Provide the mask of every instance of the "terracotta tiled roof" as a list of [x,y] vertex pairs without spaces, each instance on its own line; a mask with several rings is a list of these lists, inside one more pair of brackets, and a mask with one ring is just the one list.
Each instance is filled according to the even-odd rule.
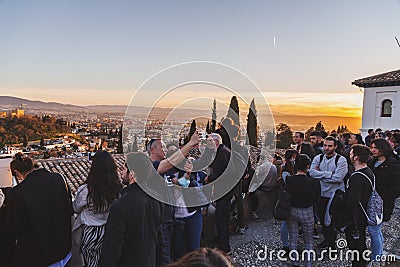
[[394,86],[399,86],[400,84],[400,70],[396,70],[394,71],[393,71],[364,78],[353,81],[352,84],[357,86],[360,87],[366,88],[371,87]]
[[[61,174],[65,177],[67,184],[74,196],[79,186],[83,184],[87,177],[88,173],[90,169],[91,163],[87,158],[77,158],[75,159],[56,159],[40,160],[36,160],[39,166],[44,168],[52,172],[56,172]],[[118,168],[118,172],[121,173],[125,162],[125,159],[123,155],[113,155],[116,162]]]

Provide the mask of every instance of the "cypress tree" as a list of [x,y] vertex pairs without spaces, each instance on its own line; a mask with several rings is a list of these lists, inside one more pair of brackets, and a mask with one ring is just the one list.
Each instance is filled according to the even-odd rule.
[[216,128],[216,121],[217,117],[216,110],[216,100],[215,98],[213,102],[212,115],[212,120],[211,125],[210,132],[215,132]]
[[208,120],[206,127],[206,133],[209,134],[211,133],[210,128],[210,123]]
[[232,119],[236,125],[240,126],[239,113],[239,108],[238,101],[235,95],[231,99],[230,106],[227,115],[227,117]]
[[258,146],[257,129],[258,125],[257,120],[257,113],[255,105],[254,99],[253,99],[249,108],[249,112],[247,116],[247,133],[249,140],[249,144],[256,147]]
[[184,135],[184,145],[188,143],[189,142],[191,137],[196,131],[196,122],[197,121],[193,120],[190,127],[189,133],[188,135]]
[[194,119],[191,124],[191,125],[188,138],[190,141],[190,139],[192,136],[196,131],[196,122]]

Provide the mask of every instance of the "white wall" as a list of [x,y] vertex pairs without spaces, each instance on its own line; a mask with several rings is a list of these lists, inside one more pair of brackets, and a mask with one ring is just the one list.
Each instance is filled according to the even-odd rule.
[[[400,130],[400,105],[400,86],[390,86],[386,87],[379,87],[365,88],[364,91],[363,112],[361,133],[364,138],[367,134],[368,129],[372,128],[373,129],[380,128],[383,130],[389,130],[399,128]],[[381,105],[383,100],[390,99],[392,102],[392,117],[381,117]]]
[[0,188],[12,187],[12,175],[10,167],[11,158],[7,158],[5,159],[0,159]]

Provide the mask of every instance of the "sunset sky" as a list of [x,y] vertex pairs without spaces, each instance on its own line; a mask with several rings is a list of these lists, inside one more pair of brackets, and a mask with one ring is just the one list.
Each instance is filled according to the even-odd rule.
[[[400,0],[377,1],[373,0],[305,1],[237,1],[233,0],[217,1],[185,1],[181,0],[157,1],[106,1],[98,0],[20,1],[0,0],[0,94],[30,99],[83,105],[96,104],[128,104],[133,94],[146,79],[164,68],[184,62],[202,60],[222,63],[236,68],[252,79],[264,94],[273,111],[279,113],[312,114],[361,117],[362,92],[350,83],[356,79],[388,71],[399,69],[400,50],[393,36],[400,38]],[[163,101],[166,106],[173,106],[193,95],[188,91],[172,99]]]

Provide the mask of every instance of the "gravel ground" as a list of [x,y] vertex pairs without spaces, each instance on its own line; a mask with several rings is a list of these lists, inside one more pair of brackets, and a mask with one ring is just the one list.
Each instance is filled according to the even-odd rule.
[[[240,235],[236,234],[231,237],[232,254],[231,256],[236,266],[244,266],[248,267],[257,266],[291,266],[291,262],[284,262],[277,259],[276,253],[271,261],[268,256],[265,260],[258,258],[257,253],[267,247],[268,254],[273,250],[277,251],[281,249],[280,232],[280,222],[276,222],[272,217],[264,217],[261,222],[253,222],[249,223],[249,227],[246,231],[246,235]],[[390,222],[383,225],[382,229],[385,240],[384,250],[388,253],[394,255],[400,255],[400,198],[396,203],[396,208]],[[351,266],[350,262],[342,260],[330,261],[325,256],[325,260],[318,261],[312,266]],[[387,263],[386,266],[400,266],[400,258],[398,258],[396,262]],[[304,243],[300,237],[300,242],[299,247],[302,248]],[[344,249],[339,251],[338,256],[342,252],[345,256],[346,250]],[[369,247],[370,240],[367,236],[367,247]],[[337,238],[344,238],[344,234],[340,234]],[[315,245],[322,240],[315,240]],[[265,254],[259,254],[261,258]],[[301,266],[305,266],[303,262]]]

